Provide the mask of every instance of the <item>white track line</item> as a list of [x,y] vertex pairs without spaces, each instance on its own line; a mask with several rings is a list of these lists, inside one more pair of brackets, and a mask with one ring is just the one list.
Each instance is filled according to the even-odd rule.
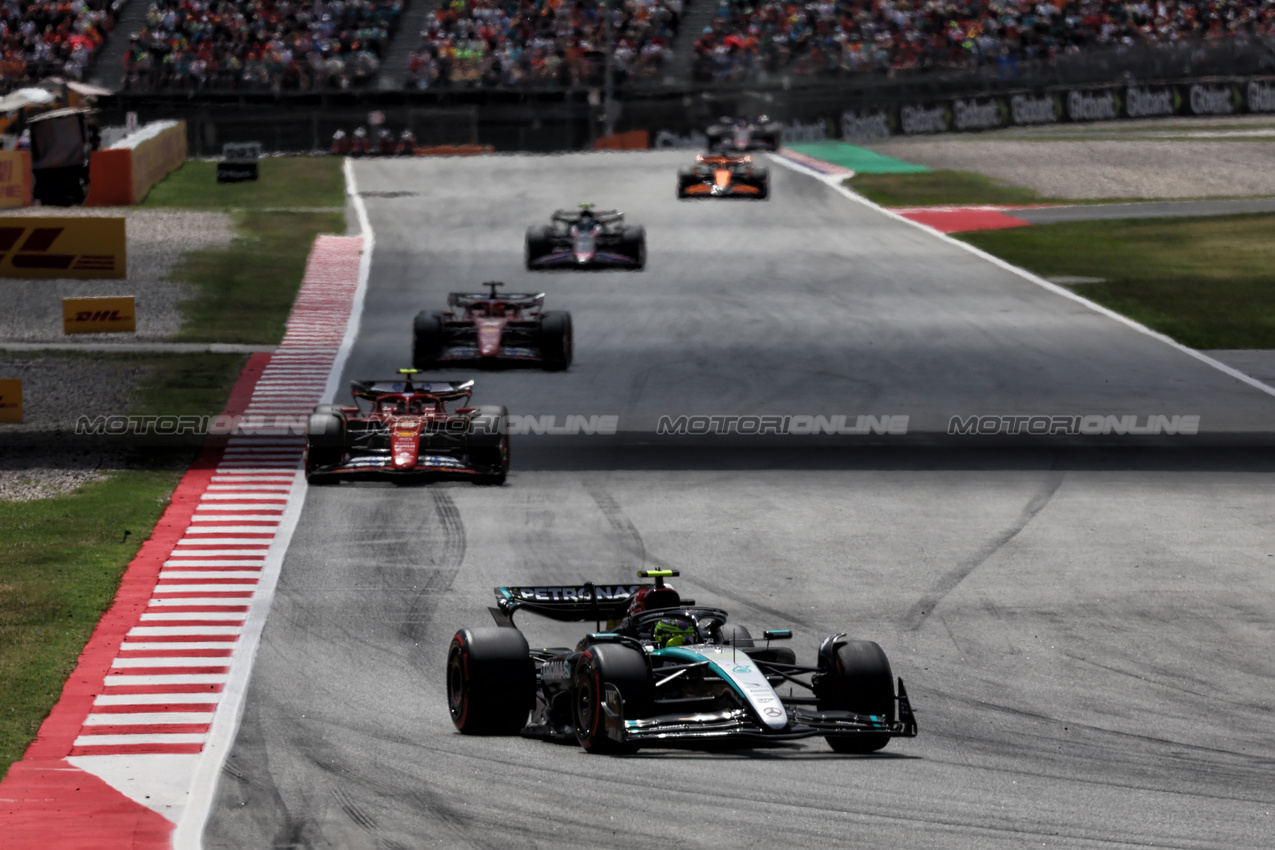
[[842,185],[843,177],[825,175],[779,155],[771,154],[770,159],[783,167],[813,177],[849,199],[875,210],[886,216],[922,230],[952,245],[957,246],[1050,292],[1083,305],[1095,312],[1112,319],[1140,333],[1155,339],[1268,395],[1275,397],[1275,388],[1197,350],[1188,347],[1131,319],[980,249],[925,225],[911,220],[879,205],[851,191]]
[[[199,757],[188,801],[172,835],[173,850],[201,850],[204,827],[210,814],[225,761],[234,743],[242,718],[250,677],[285,555],[300,516],[308,490],[303,474],[298,471],[292,498],[285,510],[237,647],[236,658],[222,692],[222,701]],[[347,158],[343,165],[347,193],[354,207],[363,240],[357,283],[340,348],[330,367],[321,398],[333,398],[358,333],[369,278],[374,245],[374,236],[363,200],[359,195],[352,160]]]

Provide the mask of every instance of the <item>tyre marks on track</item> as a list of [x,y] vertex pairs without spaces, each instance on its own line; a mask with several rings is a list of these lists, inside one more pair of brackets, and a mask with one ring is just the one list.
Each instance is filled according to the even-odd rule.
[[435,514],[439,527],[437,539],[432,548],[435,567],[423,581],[419,582],[408,606],[403,623],[403,636],[415,642],[422,640],[441,596],[450,591],[464,561],[467,549],[466,531],[459,509],[445,489],[431,490]]
[[626,578],[633,578],[638,570],[645,568],[647,561],[646,548],[640,533],[610,493],[599,482],[587,482],[584,487],[601,511],[613,532],[621,553],[619,566]]
[[967,577],[1019,534],[1052,499],[1064,480],[1065,472],[1056,470],[1050,472],[1038,490],[1026,504],[1013,524],[939,579],[911,608],[905,618],[905,628],[914,631],[919,630],[942,601]]

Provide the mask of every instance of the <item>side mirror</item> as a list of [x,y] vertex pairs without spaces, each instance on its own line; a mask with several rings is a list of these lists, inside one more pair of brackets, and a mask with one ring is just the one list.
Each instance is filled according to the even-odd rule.
[[775,640],[787,640],[792,638],[793,634],[790,629],[782,629],[778,630],[766,630],[763,634],[763,638],[768,641]]

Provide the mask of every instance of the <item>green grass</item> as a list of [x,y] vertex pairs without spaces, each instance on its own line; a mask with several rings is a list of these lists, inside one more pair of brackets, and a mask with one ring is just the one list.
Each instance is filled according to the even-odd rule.
[[253,344],[276,344],[282,339],[285,324],[302,281],[306,261],[316,235],[345,232],[343,212],[242,212],[233,214],[236,237],[229,246],[196,251],[186,255],[172,274],[173,279],[195,284],[199,294],[181,305],[184,323],[175,341]]
[[6,553],[0,560],[0,694],[0,776],[23,753],[57,698],[87,639],[112,600],[124,570],[158,518],[181,473],[176,470],[130,470],[113,475],[109,480],[86,485],[70,496],[26,502],[0,502],[0,548]]
[[1042,276],[1099,277],[1106,282],[1070,287],[1076,292],[1197,349],[1275,349],[1275,214],[1212,217],[1081,222],[958,234],[958,238]]
[[844,185],[879,205],[890,207],[957,205],[1029,205],[1048,202],[1036,194],[1033,190],[1007,185],[976,173],[948,170],[941,170],[921,173],[901,174],[860,174],[848,179]]
[[190,160],[151,190],[141,206],[147,207],[174,207],[205,210],[336,207],[343,208],[346,199],[341,157],[271,157],[260,160],[258,182],[216,184],[216,163]]
[[199,294],[182,304],[183,328],[173,341],[276,345],[282,338],[285,324],[301,282],[307,257],[315,237],[323,233],[345,233],[344,211],[345,191],[341,157],[270,157],[259,161],[259,181],[217,185],[215,178],[216,163],[190,160],[156,186],[146,198],[142,206],[231,212],[235,238],[229,246],[187,253],[172,274],[172,279],[196,285]]

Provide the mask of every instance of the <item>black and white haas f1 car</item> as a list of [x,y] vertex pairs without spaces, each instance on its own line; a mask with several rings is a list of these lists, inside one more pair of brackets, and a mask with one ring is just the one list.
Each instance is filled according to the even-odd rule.
[[503,363],[516,362],[539,363],[545,370],[564,370],[570,365],[573,352],[573,327],[570,313],[563,311],[543,311],[545,293],[496,293],[502,282],[484,282],[490,293],[449,293],[447,312],[423,311],[414,318],[412,365],[418,369],[432,368],[443,362]]
[[777,151],[782,145],[782,126],[763,115],[755,119],[724,117],[706,129],[709,151]]
[[710,154],[697,156],[695,166],[679,170],[677,195],[679,199],[698,198],[725,198],[765,200],[769,193],[769,177],[767,168],[754,165],[752,156],[747,154]]
[[507,410],[504,406],[447,407],[448,403],[469,401],[474,381],[415,381],[416,369],[402,369],[398,381],[351,381],[354,406],[318,405],[308,420],[305,460],[305,476],[311,484],[334,483],[346,478],[363,479],[419,477],[466,478],[480,484],[501,484],[506,480],[510,459]]
[[604,211],[594,210],[592,204],[581,204],[578,210],[559,210],[554,213],[550,225],[530,227],[526,234],[526,267],[530,270],[589,270],[616,269],[637,271],[644,268],[646,257],[646,243],[644,227],[625,225],[623,213],[614,210]]
[[[464,734],[520,734],[549,740],[576,741],[590,753],[624,753],[643,747],[700,746],[719,740],[759,744],[820,736],[838,753],[870,753],[884,748],[892,737],[915,737],[918,728],[901,678],[896,686],[888,660],[877,643],[832,635],[819,644],[816,666],[798,665],[793,650],[770,643],[792,637],[789,630],[768,630],[756,641],[745,628],[727,622],[727,612],[683,599],[663,581],[677,570],[639,571],[638,577],[654,577],[655,585],[496,587],[497,607],[490,609],[500,626],[458,630],[450,645],[446,669],[449,708],[454,724]],[[585,636],[575,648],[532,649],[512,618],[522,609],[565,623],[595,621],[599,630]]]

